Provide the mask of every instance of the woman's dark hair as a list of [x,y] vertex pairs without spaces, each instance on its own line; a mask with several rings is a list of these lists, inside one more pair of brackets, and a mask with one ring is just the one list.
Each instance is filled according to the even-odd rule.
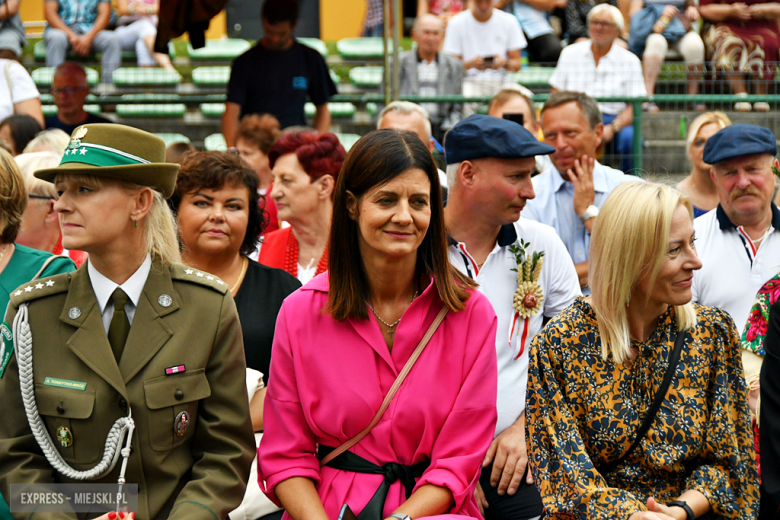
[[334,134],[306,130],[298,132],[283,133],[271,148],[268,154],[270,167],[273,168],[277,159],[283,155],[294,153],[304,170],[313,181],[325,175],[331,175],[337,181],[345,159],[346,151]]
[[40,132],[43,130],[37,120],[28,115],[12,115],[0,121],[0,129],[7,124],[10,128],[10,133],[13,140],[14,155],[20,154],[31,140]]
[[280,133],[280,124],[277,118],[269,114],[256,115],[258,114],[250,114],[241,119],[236,137],[236,140],[241,139],[260,150],[263,154],[268,155],[271,148],[278,138]]
[[249,214],[246,233],[240,249],[240,254],[246,256],[255,250],[259,241],[259,236],[266,224],[266,219],[259,207],[258,180],[255,172],[242,161],[238,156],[224,152],[213,151],[189,153],[185,155],[182,161],[174,193],[169,200],[169,204],[175,215],[178,215],[178,209],[184,195],[194,193],[201,189],[220,190],[226,185],[233,187],[246,187],[249,196],[248,205]]
[[430,200],[431,215],[428,230],[417,252],[416,279],[422,286],[427,276],[433,276],[440,299],[453,311],[462,311],[469,296],[467,289],[475,287],[474,282],[457,271],[449,262],[441,190],[436,166],[431,154],[418,136],[409,132],[390,129],[369,132],[353,146],[346,158],[335,188],[335,197],[328,249],[329,293],[326,311],[340,322],[352,317],[362,319],[368,318],[366,303],[369,297],[368,282],[359,247],[359,224],[351,218],[348,208],[348,191],[357,198],[359,204],[365,194],[375,188],[383,185],[411,169],[419,169],[426,173],[431,185]]

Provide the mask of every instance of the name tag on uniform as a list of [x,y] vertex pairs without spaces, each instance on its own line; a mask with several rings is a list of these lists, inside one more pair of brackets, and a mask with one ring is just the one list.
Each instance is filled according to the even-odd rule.
[[86,390],[87,382],[82,382],[67,380],[49,377],[46,377],[44,381],[44,385],[77,390],[82,391]]

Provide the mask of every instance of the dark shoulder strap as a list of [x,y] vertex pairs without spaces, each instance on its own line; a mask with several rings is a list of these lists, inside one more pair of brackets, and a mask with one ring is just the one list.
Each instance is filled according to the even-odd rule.
[[677,367],[684,342],[685,335],[684,331],[678,331],[674,346],[663,381],[655,396],[654,400],[645,417],[639,429],[633,442],[626,452],[616,459],[606,465],[596,468],[603,476],[610,472],[616,467],[636,449],[648,431],[665,397]]

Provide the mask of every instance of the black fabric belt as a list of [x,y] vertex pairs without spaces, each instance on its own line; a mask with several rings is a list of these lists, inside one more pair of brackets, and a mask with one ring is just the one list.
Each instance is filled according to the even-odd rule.
[[[416,478],[419,478],[430,465],[431,461],[427,459],[413,465],[409,466],[393,462],[379,466],[347,450],[325,465],[335,469],[359,473],[383,475],[384,479],[380,486],[361,512],[357,516],[358,520],[382,520],[384,506],[390,485],[397,481],[401,480],[404,484],[407,500],[411,495],[416,483]],[[322,445],[318,445],[318,456],[320,460],[332,452],[335,448]]]

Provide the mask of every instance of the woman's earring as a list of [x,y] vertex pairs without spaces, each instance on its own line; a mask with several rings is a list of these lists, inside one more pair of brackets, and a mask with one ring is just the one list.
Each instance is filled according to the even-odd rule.
[[134,222],[134,228],[135,228],[139,227],[137,225],[137,219],[134,218],[133,220]]

